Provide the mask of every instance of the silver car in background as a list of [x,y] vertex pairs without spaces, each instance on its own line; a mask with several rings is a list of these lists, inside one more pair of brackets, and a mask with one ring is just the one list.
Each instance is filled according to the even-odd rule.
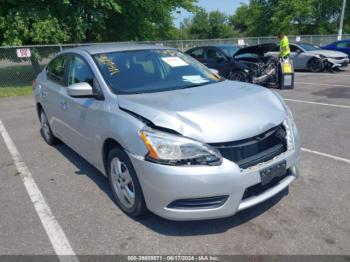
[[[321,72],[325,70],[332,70],[334,69],[348,66],[349,62],[349,58],[347,54],[337,51],[328,50],[324,50],[314,45],[307,43],[291,43],[290,46],[291,54],[290,52],[290,57],[293,62],[293,66],[295,70],[308,70],[312,72]],[[274,50],[273,52],[268,52],[267,55],[272,55],[278,58],[278,50]]]
[[35,99],[43,138],[49,145],[62,141],[83,157],[108,177],[113,195],[118,206],[131,217],[137,217],[149,210],[162,217],[174,220],[186,220],[209,219],[229,216],[267,200],[286,188],[298,175],[298,166],[300,151],[299,135],[291,113],[279,95],[260,86],[223,79],[192,58],[174,49],[156,46],[122,44],[114,45],[85,46],[60,52],[38,76],[35,83]]

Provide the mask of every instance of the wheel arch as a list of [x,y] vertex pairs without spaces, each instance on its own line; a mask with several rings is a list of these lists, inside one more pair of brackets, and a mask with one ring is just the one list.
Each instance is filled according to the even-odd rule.
[[36,104],[36,110],[38,118],[40,119],[40,115],[41,111],[45,111],[44,110],[42,106],[38,101]]
[[107,160],[109,151],[114,148],[118,148],[124,150],[123,146],[116,140],[112,138],[106,138],[104,142],[102,148],[102,156],[103,166],[105,170],[105,171],[107,175],[107,164],[108,166]]

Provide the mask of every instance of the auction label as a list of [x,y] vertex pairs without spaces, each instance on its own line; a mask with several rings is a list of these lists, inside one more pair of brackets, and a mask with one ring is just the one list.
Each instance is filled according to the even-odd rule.
[[164,57],[160,59],[162,59],[162,60],[172,67],[188,66],[189,64],[179,57]]

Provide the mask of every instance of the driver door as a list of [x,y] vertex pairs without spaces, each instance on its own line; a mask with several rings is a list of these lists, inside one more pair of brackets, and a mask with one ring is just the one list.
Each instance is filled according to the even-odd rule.
[[[103,105],[104,100],[98,100],[94,98],[78,98],[69,96],[66,92],[63,103],[65,104],[64,113],[65,124],[64,135],[66,143],[85,158],[94,164],[97,164],[98,155],[96,151],[98,139],[96,132],[97,120],[98,115]],[[71,54],[68,61],[67,78],[68,86],[77,83],[87,82],[94,88],[96,89],[95,78],[89,65],[81,56],[77,55]]]
[[304,52],[302,49],[295,45],[291,44],[290,47],[290,52],[291,50],[290,57],[293,62],[293,65],[294,69],[305,69],[306,61]]

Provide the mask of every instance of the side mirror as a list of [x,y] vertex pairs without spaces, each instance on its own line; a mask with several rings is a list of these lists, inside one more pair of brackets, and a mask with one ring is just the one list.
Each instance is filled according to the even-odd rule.
[[67,87],[67,92],[69,96],[79,98],[86,98],[95,97],[93,90],[90,84],[85,82],[81,83],[79,83],[73,84]]
[[299,54],[303,52],[301,49],[297,49],[296,52],[297,53]]

